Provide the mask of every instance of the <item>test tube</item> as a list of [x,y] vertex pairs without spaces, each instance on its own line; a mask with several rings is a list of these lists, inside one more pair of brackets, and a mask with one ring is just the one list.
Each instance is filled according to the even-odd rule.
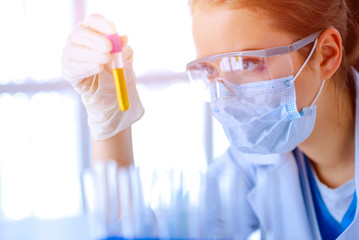
[[118,106],[121,111],[125,111],[128,110],[129,106],[129,102],[127,90],[125,77],[124,70],[124,65],[122,55],[122,46],[120,37],[116,32],[115,34],[105,35],[111,42],[112,44],[111,59],[112,57],[112,73],[114,82],[117,101]]

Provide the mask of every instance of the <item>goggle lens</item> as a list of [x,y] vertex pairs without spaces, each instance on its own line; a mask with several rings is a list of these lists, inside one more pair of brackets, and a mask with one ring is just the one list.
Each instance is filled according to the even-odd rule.
[[221,96],[226,92],[221,90],[220,91],[219,86],[227,88],[229,94],[234,92],[233,86],[270,80],[289,76],[293,74],[293,69],[291,59],[289,54],[267,57],[238,56],[238,55],[223,54],[223,56],[210,62],[196,62],[187,66],[187,71],[190,78],[198,90],[205,91],[204,96],[205,101],[212,101]]

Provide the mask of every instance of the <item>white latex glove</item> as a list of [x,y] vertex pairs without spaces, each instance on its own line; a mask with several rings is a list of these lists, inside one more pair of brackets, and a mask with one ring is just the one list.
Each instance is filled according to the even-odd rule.
[[115,25],[100,15],[92,14],[87,17],[70,35],[64,48],[62,59],[62,70],[64,76],[81,96],[82,101],[86,108],[88,116],[88,123],[90,128],[92,139],[99,140],[108,139],[129,126],[143,115],[144,111],[136,89],[135,74],[132,67],[132,50],[127,44],[127,38],[121,37],[123,47],[122,52],[124,63],[124,69],[130,106],[127,111],[121,112],[117,106],[116,97],[113,80],[111,72],[111,57],[110,52],[112,48],[111,42],[103,34],[112,34],[116,33]]

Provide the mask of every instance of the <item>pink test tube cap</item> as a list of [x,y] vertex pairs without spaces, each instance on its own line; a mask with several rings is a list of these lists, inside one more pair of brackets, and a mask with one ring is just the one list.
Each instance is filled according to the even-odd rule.
[[104,36],[111,41],[112,45],[112,49],[111,53],[115,53],[123,51],[122,50],[122,46],[120,36],[117,33],[113,34],[109,34]]

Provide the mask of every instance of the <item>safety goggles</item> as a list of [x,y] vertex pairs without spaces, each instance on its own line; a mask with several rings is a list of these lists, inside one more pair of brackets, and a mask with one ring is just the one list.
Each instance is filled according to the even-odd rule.
[[271,80],[285,77],[293,75],[293,67],[290,55],[291,53],[300,49],[315,41],[324,30],[324,29],[307,37],[297,41],[290,45],[271,48],[267,49],[247,51],[233,52],[213,55],[197,59],[187,64],[186,68],[190,79],[204,94],[204,101],[211,101],[220,96],[220,88],[226,88],[227,92],[235,94],[233,87],[244,84]]

